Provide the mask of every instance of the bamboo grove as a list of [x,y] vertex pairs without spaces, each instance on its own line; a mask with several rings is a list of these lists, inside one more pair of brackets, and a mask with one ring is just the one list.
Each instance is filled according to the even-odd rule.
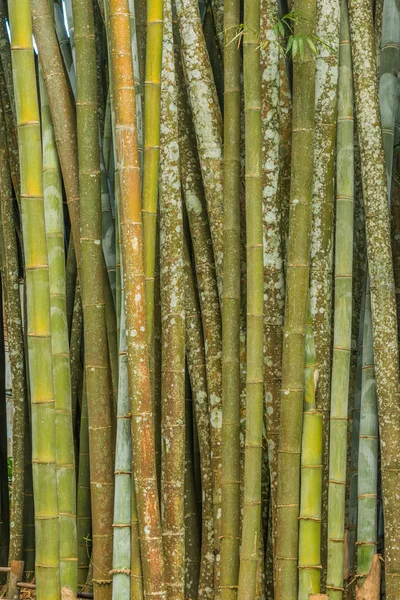
[[3,316],[0,333],[0,596],[7,598],[129,600],[400,600],[400,591],[400,29],[400,0],[0,0],[0,296]]

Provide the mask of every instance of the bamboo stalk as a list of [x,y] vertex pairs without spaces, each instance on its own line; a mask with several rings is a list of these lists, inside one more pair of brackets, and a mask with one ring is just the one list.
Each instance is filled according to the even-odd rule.
[[381,443],[381,466],[383,491],[385,498],[384,516],[385,520],[385,554],[386,598],[390,600],[398,597],[400,592],[400,579],[397,575],[400,571],[400,534],[397,524],[396,496],[398,488],[399,458],[400,450],[397,432],[400,424],[400,407],[398,387],[398,352],[396,306],[391,252],[387,189],[384,154],[381,140],[377,83],[372,67],[374,60],[374,46],[372,12],[368,3],[357,0],[350,0],[349,5],[350,26],[354,72],[355,92],[363,183],[364,201],[366,218],[367,246],[371,290],[372,316],[374,335],[374,349]]
[[154,299],[154,283],[158,193],[159,177],[160,145],[160,104],[163,37],[163,0],[147,0],[146,56],[144,92],[144,141],[142,203],[143,207],[144,263],[146,282],[146,295],[148,344],[151,354],[153,343]]
[[345,536],[345,506],[347,458],[345,450],[347,443],[347,430],[352,322],[352,292],[354,189],[354,178],[352,69],[347,10],[347,4],[343,1],[341,7],[341,33],[339,65],[339,83],[337,161],[337,203],[335,243],[335,290],[333,356],[331,394],[329,464],[328,519],[328,530],[327,549],[328,553],[326,590],[330,598],[336,599],[342,598],[344,570]]
[[57,147],[67,199],[68,208],[71,224],[77,262],[79,272],[81,259],[79,214],[79,190],[77,138],[75,109],[69,84],[57,40],[53,20],[53,13],[47,0],[32,0],[32,22],[35,39],[39,51],[44,80],[49,99],[50,110],[53,123]]
[[201,475],[202,503],[201,509],[202,513],[202,529],[200,574],[198,594],[199,598],[208,600],[214,597],[214,537],[213,490],[213,484],[211,454],[211,444],[206,367],[204,351],[204,342],[201,321],[200,309],[197,297],[193,273],[187,250],[185,254],[185,313],[187,326],[186,331],[186,347],[189,375],[191,383],[199,443]]
[[[276,600],[296,600],[298,591],[297,577],[300,457],[301,445],[304,376],[304,347],[309,278],[313,157],[315,87],[315,60],[311,50],[306,48],[303,55],[299,54],[294,58],[293,65],[292,173],[291,180],[289,228],[286,275],[287,279],[282,364],[282,384],[278,470],[276,559],[276,581],[275,590]],[[295,3],[295,10],[301,11],[302,17],[295,30],[299,34],[312,35],[315,27],[316,3],[312,0],[300,0]]]
[[109,362],[107,344],[106,314],[103,283],[103,255],[101,245],[101,199],[99,143],[98,134],[96,76],[96,55],[93,8],[90,0],[73,0],[75,32],[77,76],[77,116],[80,204],[80,230],[82,265],[81,293],[85,328],[85,373],[89,426],[90,475],[93,541],[93,582],[94,592],[99,599],[111,598],[112,579],[110,573],[112,566],[112,529],[114,485],[112,448],[113,444],[109,378]]
[[137,140],[134,84],[130,38],[129,8],[127,0],[111,0],[109,5],[110,11],[110,32],[112,68],[115,98],[115,124],[118,184],[120,193],[121,227],[121,245],[124,270],[124,280],[128,361],[128,376],[131,401],[133,453],[135,457],[134,473],[138,512],[145,598],[155,593],[165,599],[164,562],[156,474],[155,447],[153,427],[153,417],[146,324],[145,277],[143,259],[141,206],[140,195],[140,175]]
[[28,441],[25,437],[25,417],[27,398],[23,332],[19,286],[19,276],[18,253],[12,195],[12,188],[10,168],[8,162],[4,115],[0,110],[0,198],[1,234],[2,276],[4,299],[4,304],[12,378],[12,389],[14,413],[13,418],[12,445],[13,467],[10,522],[10,536],[9,561],[23,559],[24,499],[25,475],[24,469],[25,455],[25,445]]
[[72,424],[71,383],[68,327],[66,309],[66,286],[64,240],[64,221],[62,197],[62,184],[61,175],[47,95],[44,86],[41,69],[39,77],[43,147],[43,186],[50,288],[51,334],[56,420],[56,447],[58,504],[60,517],[60,586],[68,586],[75,594],[77,590],[77,559],[76,498],[74,445]]
[[244,487],[243,517],[238,592],[238,600],[253,599],[256,591],[257,563],[259,550],[261,522],[261,479],[262,457],[263,405],[263,313],[264,291],[262,211],[262,138],[261,105],[260,32],[260,0],[246,0],[244,8],[244,59],[245,138],[246,216],[247,293],[247,326],[246,357],[247,365],[246,392],[247,398],[246,415]]
[[185,320],[184,307],[183,232],[182,203],[179,166],[179,145],[177,95],[171,3],[167,1],[163,6],[164,29],[163,34],[161,94],[160,219],[160,268],[162,355],[161,376],[161,425],[162,445],[161,478],[161,497],[165,578],[168,599],[184,600],[185,594],[185,516],[183,491],[185,483]]
[[222,320],[222,446],[221,553],[220,600],[236,600],[239,570],[240,522],[240,367],[239,359],[240,351],[240,108],[240,50],[234,39],[240,20],[240,2],[232,0],[225,3],[224,18],[225,37],[224,60],[224,79],[225,93],[224,116],[225,120],[224,137],[224,182],[223,245],[223,278],[224,282]]
[[56,33],[64,63],[66,69],[68,74],[69,80],[74,97],[76,97],[76,82],[75,67],[73,59],[69,35],[66,30],[62,6],[62,4],[54,0],[54,18]]
[[362,360],[362,387],[360,411],[358,470],[358,509],[357,532],[357,584],[360,589],[367,578],[377,547],[377,530],[378,522],[377,499],[378,477],[378,421],[376,387],[373,345],[373,339],[370,289],[367,289],[366,296]]
[[31,17],[31,5],[29,0],[9,1],[9,15],[12,34],[11,44],[14,87],[16,91],[16,110],[19,141],[21,180],[21,200],[26,278],[29,374],[32,414],[32,456],[35,505],[36,559],[35,571],[38,594],[43,600],[60,599],[59,542],[59,521],[57,497],[55,420],[50,327],[50,302],[42,178],[42,157],[40,131],[40,121],[32,40]]
[[181,53],[190,105],[192,112],[206,200],[216,267],[218,286],[220,298],[222,297],[223,222],[223,189],[222,120],[215,87],[202,29],[197,0],[177,0],[176,5],[181,43]]
[[91,554],[91,534],[92,530],[91,519],[90,469],[89,452],[89,440],[88,413],[86,383],[84,378],[82,393],[82,405],[80,419],[80,433],[78,478],[77,485],[77,527],[78,549],[78,585],[80,590],[85,585],[88,573]]

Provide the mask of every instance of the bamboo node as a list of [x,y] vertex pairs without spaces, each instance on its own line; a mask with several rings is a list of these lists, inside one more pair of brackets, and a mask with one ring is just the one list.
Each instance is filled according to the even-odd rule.
[[126,568],[115,568],[110,571],[110,575],[116,574],[120,574],[131,575],[131,570]]

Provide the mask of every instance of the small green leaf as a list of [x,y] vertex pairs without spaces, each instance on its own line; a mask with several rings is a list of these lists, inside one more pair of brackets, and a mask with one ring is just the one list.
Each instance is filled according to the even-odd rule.
[[286,48],[286,53],[288,54],[290,51],[292,47],[294,39],[294,36],[292,35],[290,35],[288,39],[287,45]]
[[278,21],[278,26],[280,35],[281,35],[283,38],[285,34],[284,30],[284,27],[282,21]]
[[296,58],[295,57],[297,54],[299,47],[299,45],[297,37],[293,36],[292,53],[292,58]]
[[306,40],[312,51],[315,55],[317,54],[317,50],[311,38],[312,37],[306,36]]
[[300,35],[298,39],[298,44],[299,48],[300,56],[302,59],[304,56],[304,36],[302,35]]

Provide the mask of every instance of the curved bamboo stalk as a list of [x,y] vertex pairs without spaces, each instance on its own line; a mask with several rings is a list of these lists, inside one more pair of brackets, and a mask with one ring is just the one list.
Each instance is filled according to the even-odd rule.
[[92,527],[91,520],[90,468],[89,457],[89,443],[88,410],[87,401],[86,382],[84,376],[83,383],[80,422],[80,433],[78,478],[77,485],[77,527],[78,549],[78,585],[80,589],[86,584],[89,568],[92,547],[91,540]]
[[200,574],[198,594],[200,599],[209,600],[214,597],[214,537],[213,487],[209,409],[204,343],[201,322],[200,308],[198,302],[193,273],[188,253],[186,248],[185,257],[185,302],[186,332],[186,348],[189,374],[192,390],[200,454],[202,501],[202,529]]
[[73,16],[72,1],[74,0],[64,0],[65,10],[66,8],[66,14],[68,29],[68,33],[70,40],[71,50],[74,64],[76,70],[76,62],[75,39],[75,33]]
[[146,279],[147,326],[149,351],[152,355],[153,348],[154,300],[154,283],[156,248],[157,209],[158,197],[160,149],[160,108],[161,76],[163,37],[163,0],[147,0],[146,56],[144,92],[144,134],[143,179],[142,193],[143,217],[144,266]]
[[246,242],[247,264],[247,325],[246,358],[247,363],[246,390],[247,399],[246,408],[245,457],[243,517],[238,592],[238,600],[252,600],[256,594],[257,566],[259,551],[261,524],[261,488],[263,409],[263,307],[264,295],[262,207],[262,167],[261,82],[260,55],[260,0],[246,0],[244,8],[244,88],[245,110],[245,136],[246,160],[245,165],[246,187]]
[[222,120],[209,59],[203,35],[197,0],[177,0],[176,4],[181,43],[181,52],[189,100],[192,112],[206,200],[215,259],[219,296],[222,297],[223,219],[223,163],[222,140]]
[[[315,84],[315,60],[311,49],[305,48],[303,56],[298,53],[293,62],[293,104],[292,169],[287,260],[287,276],[282,363],[282,384],[278,470],[276,558],[276,581],[275,590],[276,600],[296,600],[298,591],[297,576],[299,496],[300,459],[302,424],[304,377],[304,342],[308,295],[309,277],[313,162]],[[295,28],[296,33],[308,35],[313,34],[315,26],[316,2],[312,0],[298,0],[295,4],[295,10],[300,11],[303,17]]]
[[224,85],[225,89],[224,104],[224,182],[223,245],[223,278],[224,282],[222,320],[222,445],[222,476],[221,519],[220,594],[221,600],[236,600],[239,574],[240,515],[240,361],[240,213],[240,50],[234,39],[240,23],[240,2],[236,0],[226,1],[224,9],[225,46],[224,51]]
[[321,411],[316,408],[316,392],[319,373],[315,348],[311,310],[307,317],[305,340],[304,395],[303,429],[302,436],[301,461],[301,483],[299,529],[299,585],[298,600],[308,600],[310,594],[316,594],[320,592],[320,582],[321,576],[320,561],[321,539],[321,504],[322,482],[322,445],[323,419]]
[[375,61],[372,14],[369,3],[358,0],[350,0],[349,9],[356,102],[366,220],[367,245],[371,291],[374,349],[381,443],[381,461],[382,483],[385,500],[384,514],[385,522],[385,558],[386,596],[388,600],[396,599],[400,593],[400,531],[397,525],[396,495],[399,486],[400,460],[400,449],[398,431],[400,424],[400,408],[398,384],[399,375],[396,308],[391,251],[387,187],[384,154],[381,140],[377,83],[372,67]]
[[377,547],[377,528],[378,522],[377,499],[378,477],[378,421],[373,341],[371,306],[371,295],[368,288],[366,293],[362,361],[362,387],[360,411],[358,470],[358,508],[357,531],[357,585],[361,588],[369,572]]
[[85,324],[85,371],[89,425],[90,474],[93,540],[93,587],[97,598],[111,599],[112,537],[113,499],[113,486],[112,425],[109,380],[109,363],[107,345],[106,313],[103,283],[103,255],[101,245],[100,162],[98,133],[96,75],[96,55],[93,8],[91,0],[73,0],[75,31],[77,73],[77,118],[79,165],[79,183],[81,199],[80,218],[81,254],[82,258],[81,273],[81,287],[83,311]]
[[76,594],[77,588],[77,553],[75,465],[72,420],[69,338],[66,310],[66,292],[64,234],[64,221],[62,195],[62,182],[48,100],[40,69],[39,74],[42,126],[43,150],[43,186],[49,271],[52,351],[56,420],[56,444],[58,504],[60,517],[60,578],[61,586],[67,586]]
[[347,456],[343,449],[347,447],[348,407],[352,323],[352,290],[354,199],[353,100],[352,70],[348,20],[346,2],[342,0],[341,9],[341,20],[339,70],[339,82],[337,158],[337,174],[336,183],[337,203],[335,242],[335,287],[333,355],[331,393],[329,465],[327,563],[327,592],[332,600],[342,598],[345,542],[345,508]]
[[80,246],[79,201],[79,190],[77,138],[75,109],[70,91],[69,83],[64,67],[54,28],[54,18],[48,0],[32,0],[32,20],[34,36],[38,47],[46,90],[48,94],[57,147],[65,188],[78,268],[79,273],[81,250]]
[[161,93],[160,220],[160,271],[162,354],[161,377],[161,424],[162,446],[161,475],[161,498],[166,590],[168,599],[183,600],[185,589],[185,524],[184,497],[182,493],[185,483],[185,320],[184,307],[183,232],[182,203],[179,168],[179,145],[177,95],[171,3],[165,1],[163,9],[164,28],[163,35]]
[[35,506],[36,556],[35,574],[38,596],[44,600],[55,600],[60,598],[59,545],[59,521],[57,497],[55,418],[50,325],[50,300],[42,178],[42,159],[39,112],[32,41],[30,0],[9,0],[9,14],[12,37],[11,43],[14,87],[16,91],[16,109],[20,154],[21,184],[21,200],[26,276],[28,355],[32,416],[32,453]]
[[10,524],[10,532],[9,561],[23,559],[24,500],[25,475],[25,446],[28,442],[25,438],[25,413],[27,409],[27,399],[24,345],[19,284],[19,275],[18,252],[13,207],[11,174],[8,162],[5,126],[3,111],[0,111],[0,197],[2,274],[4,297],[4,304],[11,369],[13,405],[12,455],[13,459]]
[[166,598],[161,528],[156,473],[155,445],[153,427],[153,415],[146,327],[145,277],[143,260],[140,177],[136,125],[136,112],[130,34],[129,9],[127,0],[111,0],[109,5],[110,11],[110,30],[111,52],[115,99],[115,124],[118,182],[120,193],[120,216],[122,257],[124,269],[124,279],[129,386],[131,399],[133,454],[135,458],[134,472],[138,511],[145,598],[157,593],[161,599]]

